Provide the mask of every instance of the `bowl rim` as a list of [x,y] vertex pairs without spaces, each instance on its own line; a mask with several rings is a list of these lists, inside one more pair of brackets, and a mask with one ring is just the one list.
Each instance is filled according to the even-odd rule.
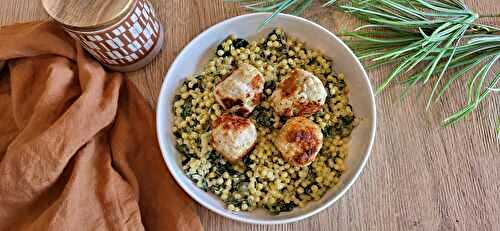
[[226,19],[206,29],[190,41],[177,55],[175,59],[170,66],[163,80],[158,99],[156,111],[156,119],[157,139],[162,153],[162,157],[170,173],[179,186],[194,200],[206,208],[217,214],[232,220],[253,224],[283,224],[295,222],[308,218],[326,209],[334,203],[348,191],[361,174],[366,165],[371,154],[375,138],[377,125],[376,105],[373,87],[366,71],[357,57],[351,49],[339,38],[332,32],[320,25],[304,18],[288,14],[280,13],[275,17],[283,17],[301,21],[312,26],[316,27],[329,35],[348,51],[350,55],[354,58],[357,68],[361,69],[362,77],[367,83],[370,90],[369,95],[369,104],[373,108],[372,113],[373,122],[370,131],[370,140],[364,157],[361,164],[355,172],[352,178],[348,181],[343,189],[335,196],[316,208],[304,214],[288,218],[277,220],[261,220],[253,218],[244,218],[234,215],[226,209],[218,209],[207,203],[196,195],[195,193],[188,190],[186,185],[174,173],[174,166],[164,158],[164,153],[168,153],[166,144],[163,140],[168,139],[160,130],[163,116],[159,116],[160,112],[160,105],[163,105],[166,99],[167,89],[167,77],[172,74],[172,67],[176,66],[179,61],[178,57],[182,56],[189,48],[200,42],[202,37],[216,27],[221,27],[234,21],[257,16],[270,16],[272,13],[249,13]]

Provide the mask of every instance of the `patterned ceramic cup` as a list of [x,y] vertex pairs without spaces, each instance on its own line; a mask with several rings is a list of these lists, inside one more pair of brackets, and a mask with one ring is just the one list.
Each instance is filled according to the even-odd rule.
[[71,37],[80,42],[85,49],[104,65],[113,70],[120,71],[132,71],[141,68],[152,61],[152,59],[162,50],[164,39],[164,30],[156,15],[151,3],[147,0],[42,0],[44,7],[50,16],[60,23]]

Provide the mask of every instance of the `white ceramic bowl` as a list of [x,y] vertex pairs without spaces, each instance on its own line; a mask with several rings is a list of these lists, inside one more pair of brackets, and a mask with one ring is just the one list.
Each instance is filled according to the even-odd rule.
[[[210,28],[199,35],[188,44],[177,57],[171,66],[164,80],[161,90],[157,107],[157,129],[159,142],[165,162],[172,175],[181,187],[194,199],[199,203],[212,211],[228,218],[248,223],[265,224],[275,224],[293,222],[309,217],[328,207],[343,195],[350,187],[360,174],[368,159],[374,139],[376,126],[376,114],[373,91],[367,75],[362,66],[351,50],[338,38],[332,33],[317,24],[302,18],[283,14],[277,16],[261,31],[257,32],[258,27],[270,15],[266,13],[257,13],[244,15],[226,20]],[[362,119],[360,125],[353,130],[350,150],[345,162],[347,170],[342,174],[340,182],[337,186],[331,189],[319,201],[309,202],[305,208],[297,208],[290,212],[272,215],[261,209],[250,212],[233,212],[227,209],[222,201],[215,196],[200,189],[186,176],[182,169],[180,154],[175,150],[175,139],[171,131],[173,119],[172,105],[176,89],[188,75],[199,72],[208,59],[214,55],[217,45],[231,34],[249,40],[267,35],[274,27],[282,27],[287,34],[305,42],[306,47],[317,49],[333,60],[333,64],[336,71],[345,74],[346,81],[350,89],[349,99],[356,116]]]

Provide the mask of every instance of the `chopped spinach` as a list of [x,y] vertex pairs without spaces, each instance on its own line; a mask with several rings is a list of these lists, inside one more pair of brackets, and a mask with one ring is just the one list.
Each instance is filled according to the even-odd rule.
[[337,123],[333,126],[329,126],[330,128],[330,136],[328,137],[338,136],[336,135],[343,137],[347,136],[351,133],[347,134],[347,131],[343,131],[346,130],[342,125],[342,123]]
[[209,123],[205,122],[207,123],[202,124],[202,131],[205,132],[209,132],[211,128],[210,123]]
[[287,120],[287,118],[283,116],[280,116],[280,122],[281,124],[285,124]]
[[311,187],[311,185],[308,186],[304,189],[305,193],[310,194],[312,194],[313,193]]
[[205,90],[206,86],[205,82],[202,79],[206,76],[202,75],[198,75],[195,77],[198,81],[198,86],[195,87],[199,88],[201,91]]
[[325,115],[325,113],[322,109],[321,111],[319,111],[313,114],[314,117],[320,117]]
[[[285,42],[280,43],[282,44],[282,45],[279,50],[279,52],[283,55],[283,59],[287,59],[288,57],[288,53],[290,49],[289,48],[288,44]],[[281,58],[280,62],[282,60]]]
[[226,163],[227,167],[228,166],[227,168],[227,172],[234,177],[235,177],[236,174],[242,174],[240,173],[233,168],[232,165]]
[[[226,39],[218,45],[216,51],[215,51],[217,56],[222,57],[230,56],[231,55],[230,48],[227,52],[224,48],[222,44],[226,42],[229,38],[227,39]],[[245,39],[237,38],[232,41],[232,43],[231,48],[235,48],[236,49],[244,47],[246,47],[250,44]],[[219,54],[219,50],[221,50],[224,52],[221,54]]]
[[188,116],[192,114],[192,98],[191,96],[186,99],[184,104],[182,105],[182,109],[181,116],[182,118],[186,118]]
[[[264,85],[264,94],[266,94],[268,96],[272,94],[276,88],[276,81],[272,80],[268,81],[266,81]],[[269,89],[271,90],[271,93],[270,94],[266,93],[266,90]]]
[[346,137],[350,135],[352,131],[353,127],[353,122],[355,118],[354,116],[350,115],[345,115],[347,116],[340,117],[340,121],[336,124],[337,128],[336,129],[336,135],[338,135],[342,137]]
[[326,94],[327,92],[326,101],[327,103],[331,101],[329,100],[334,96],[331,94],[330,87],[331,84],[328,84],[328,87],[326,87]]
[[231,165],[227,163],[223,163],[219,158],[219,160],[215,162],[215,171],[218,176],[221,176],[224,172],[228,172],[228,174],[233,175],[239,172],[233,169]]
[[209,187],[209,191],[218,195],[219,194],[221,193],[223,189],[222,185],[213,184],[213,185]]
[[177,144],[176,147],[177,150],[186,157],[186,159],[182,161],[182,165],[183,165],[187,164],[190,160],[194,158],[199,158],[191,152],[189,148],[186,144]]
[[190,151],[187,145],[185,144],[178,144],[177,143],[176,148],[180,153],[185,154],[190,153]]
[[279,205],[281,212],[287,212],[293,210],[293,208],[297,207],[295,206],[297,205],[292,202],[288,203],[284,203],[283,201],[283,203]]
[[312,58],[314,59],[310,59],[307,64],[308,65],[319,65],[319,64],[316,58]]
[[239,48],[245,47],[249,45],[248,41],[247,41],[244,39],[238,38],[234,40],[233,43],[234,48],[238,49]]
[[205,191],[209,191],[208,182],[205,178],[204,180],[204,176],[197,174],[191,174],[187,173],[188,177],[200,188]]
[[308,169],[308,174],[309,180],[310,178],[313,182],[317,176],[317,174],[313,167],[311,166],[309,166]]
[[189,90],[193,90],[197,88],[201,88],[201,86],[200,82],[198,82],[194,83],[191,87],[188,87]]
[[291,211],[297,206],[296,204],[292,202],[286,203],[282,200],[279,201],[272,205],[266,205],[265,208],[271,213],[275,215],[277,215],[282,212],[287,212]]
[[334,134],[334,127],[330,125],[326,126],[323,130],[322,128],[322,134],[323,132],[324,137],[328,138],[333,136]]
[[[230,51],[225,51],[223,45],[222,47],[222,43],[219,45],[218,46],[215,52],[217,56],[222,57],[230,56]],[[222,50],[224,53],[222,55],[217,51]],[[225,39],[224,42],[226,41]]]
[[[283,32],[282,31],[279,35],[276,33],[276,29],[269,34],[268,35],[264,43],[263,44],[263,48],[268,48],[267,42],[272,41],[271,38],[273,35],[276,36],[276,40],[275,40],[272,42],[276,41],[280,43],[281,45],[281,47],[276,49],[280,52],[283,53],[285,52],[285,49],[287,54],[289,49],[288,45],[286,41],[286,34]],[[275,49],[277,48],[272,48]]]
[[188,164],[191,159],[186,157],[186,159],[184,159],[181,163],[183,166],[187,164]]
[[234,186],[232,186],[238,190],[238,192],[244,193],[248,192],[248,188],[249,182],[247,181],[241,181],[243,182],[239,182]]
[[323,129],[322,130],[323,135],[327,138],[332,137],[337,135],[341,137],[346,137],[350,135],[353,128],[353,122],[355,118],[353,115],[345,115],[347,116],[342,116],[336,124],[327,126]]
[[220,163],[221,162],[216,162],[214,166],[215,170],[215,172],[217,175],[218,176],[222,176],[222,175],[225,171],[225,165]]
[[189,133],[193,131],[194,130],[194,126],[196,126],[197,121],[194,121],[195,124],[193,125],[189,125],[183,129],[183,131]]
[[232,166],[226,162],[214,151],[210,151],[207,159],[212,165],[215,169],[215,173],[219,176],[221,176],[224,172],[228,172],[228,174],[232,175],[238,172],[232,168]]
[[352,113],[353,109],[352,106],[349,104],[346,106],[349,107]]
[[188,90],[193,90],[200,87],[200,83],[198,82],[195,83],[190,86],[189,85],[189,81],[186,81],[185,84]]
[[201,179],[202,183],[202,185],[201,189],[206,192],[209,190],[208,183],[209,182],[205,179]]
[[216,163],[219,158],[218,154],[214,151],[213,150],[208,153],[208,157],[207,160],[211,163]]
[[260,126],[267,127],[272,127],[275,121],[274,122],[274,118],[272,110],[268,109],[265,109],[265,108],[261,106],[257,106],[254,110],[252,114],[256,121]]
[[247,155],[243,158],[243,162],[245,166],[249,167],[250,165],[254,163],[254,161],[250,158],[250,154],[248,155]]
[[352,123],[354,120],[354,116],[350,115],[345,115],[347,116],[344,116],[340,118],[344,126],[348,126],[348,125],[352,124]]
[[240,199],[233,198],[235,197],[231,197],[229,198],[225,201],[227,204],[231,204],[238,208],[240,208],[243,203],[248,201]]
[[214,79],[212,81],[213,84],[215,84],[219,82],[224,79],[222,75],[220,74],[216,74],[215,76],[214,74]]
[[329,71],[324,73],[325,78],[326,77],[332,74],[333,72],[333,67],[334,66],[330,65],[330,70]]
[[248,181],[248,178],[246,174],[238,172],[239,171],[236,171],[231,174],[234,182],[241,182]]
[[337,82],[337,86],[340,91],[343,91],[344,90],[346,85],[345,80],[342,79]]

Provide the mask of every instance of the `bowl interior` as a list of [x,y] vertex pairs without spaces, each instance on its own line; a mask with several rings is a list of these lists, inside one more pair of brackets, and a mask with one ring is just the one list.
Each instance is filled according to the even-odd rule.
[[[251,223],[270,224],[292,222],[305,218],[316,213],[330,205],[345,192],[359,175],[369,156],[375,133],[375,107],[372,89],[366,74],[361,65],[347,46],[330,32],[318,25],[304,19],[288,15],[279,15],[261,31],[257,32],[259,25],[270,15],[263,13],[258,14],[248,14],[227,20],[212,27],[195,38],[178,56],[165,77],[157,106],[157,126],[158,136],[164,159],[171,173],[178,183],[191,197],[204,206],[221,215],[237,220]],[[338,73],[344,73],[346,81],[350,89],[349,99],[356,116],[362,119],[360,125],[353,130],[349,153],[346,159],[346,170],[341,177],[340,183],[335,187],[331,189],[318,201],[310,202],[303,208],[297,208],[290,212],[272,215],[261,209],[251,212],[233,212],[226,209],[223,203],[217,197],[198,188],[183,172],[179,153],[175,149],[175,139],[171,131],[173,118],[172,107],[175,90],[187,76],[200,71],[214,53],[218,44],[231,34],[250,40],[266,36],[274,27],[282,27],[287,34],[305,42],[306,47],[317,49],[333,60],[334,67]]]

